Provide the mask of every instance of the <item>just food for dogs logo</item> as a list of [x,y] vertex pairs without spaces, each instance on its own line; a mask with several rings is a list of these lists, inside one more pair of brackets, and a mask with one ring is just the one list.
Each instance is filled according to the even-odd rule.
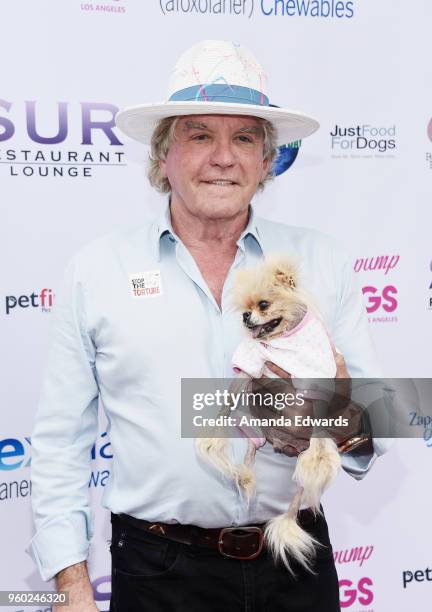
[[119,108],[109,103],[92,103],[82,102],[79,106],[66,102],[38,103],[34,101],[15,102],[0,98],[0,170],[13,177],[34,178],[43,179],[49,177],[59,179],[67,177],[89,178],[93,176],[95,169],[103,166],[116,167],[125,166],[123,144],[115,133],[114,117]]
[[396,125],[376,126],[369,124],[361,124],[346,126],[336,124],[329,133],[330,139],[330,145],[333,158],[348,158],[381,157],[394,158],[397,145],[396,136]]
[[354,273],[366,272],[375,274],[369,281],[363,285],[362,291],[366,301],[366,310],[369,316],[369,323],[393,323],[399,321],[395,313],[398,307],[398,290],[394,283],[386,279],[382,282],[382,276],[387,277],[390,271],[394,270],[397,266],[400,259],[400,255],[380,255],[369,257],[357,258],[354,264]]
[[256,15],[267,17],[300,18],[315,18],[343,20],[353,18],[355,9],[355,0],[233,0],[157,0],[162,13],[166,16],[177,14],[198,15],[225,15],[245,17],[250,18]]

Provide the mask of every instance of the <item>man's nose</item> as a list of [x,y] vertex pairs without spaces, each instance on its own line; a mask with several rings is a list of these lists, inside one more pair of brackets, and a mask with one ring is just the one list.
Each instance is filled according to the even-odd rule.
[[235,155],[233,149],[233,143],[221,139],[221,140],[215,142],[214,146],[212,151],[210,160],[212,164],[217,165],[221,167],[227,167],[233,165],[235,162]]

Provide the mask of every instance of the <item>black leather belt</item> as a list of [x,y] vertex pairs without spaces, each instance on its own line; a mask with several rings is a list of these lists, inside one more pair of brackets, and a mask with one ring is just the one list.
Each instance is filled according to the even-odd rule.
[[[202,528],[194,525],[170,524],[159,522],[151,522],[124,514],[116,515],[112,514],[112,522],[119,521],[161,537],[185,544],[210,548],[219,551],[221,555],[235,559],[250,560],[259,556],[265,546],[264,537],[264,531],[265,523],[238,527],[214,528]],[[304,528],[314,520],[312,511],[307,509],[299,511],[299,522]]]

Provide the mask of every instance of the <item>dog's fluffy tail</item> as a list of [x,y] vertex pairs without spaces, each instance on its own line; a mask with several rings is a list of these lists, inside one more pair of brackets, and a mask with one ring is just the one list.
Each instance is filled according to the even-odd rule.
[[321,544],[307,532],[297,523],[296,516],[294,516],[288,511],[287,513],[277,516],[269,521],[265,529],[265,537],[266,543],[273,555],[275,561],[282,561],[292,575],[296,575],[290,564],[289,557],[290,557],[298,562],[309,571],[314,574],[311,564],[315,556],[315,547]]
[[309,448],[300,454],[298,458],[293,476],[293,480],[297,482],[303,489],[303,494],[302,501],[305,505],[313,510],[315,514],[320,514],[320,499],[324,491],[336,476],[341,464],[340,456],[335,443],[331,439],[325,438],[311,438]]

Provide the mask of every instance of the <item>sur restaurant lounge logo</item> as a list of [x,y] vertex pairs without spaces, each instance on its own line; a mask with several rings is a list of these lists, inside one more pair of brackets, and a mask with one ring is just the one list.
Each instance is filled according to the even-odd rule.
[[123,144],[115,133],[115,117],[118,107],[108,103],[81,103],[33,101],[16,102],[0,99],[0,170],[8,172],[10,176],[43,178],[50,177],[92,177],[96,168],[103,166],[117,167],[126,165],[124,158]]

